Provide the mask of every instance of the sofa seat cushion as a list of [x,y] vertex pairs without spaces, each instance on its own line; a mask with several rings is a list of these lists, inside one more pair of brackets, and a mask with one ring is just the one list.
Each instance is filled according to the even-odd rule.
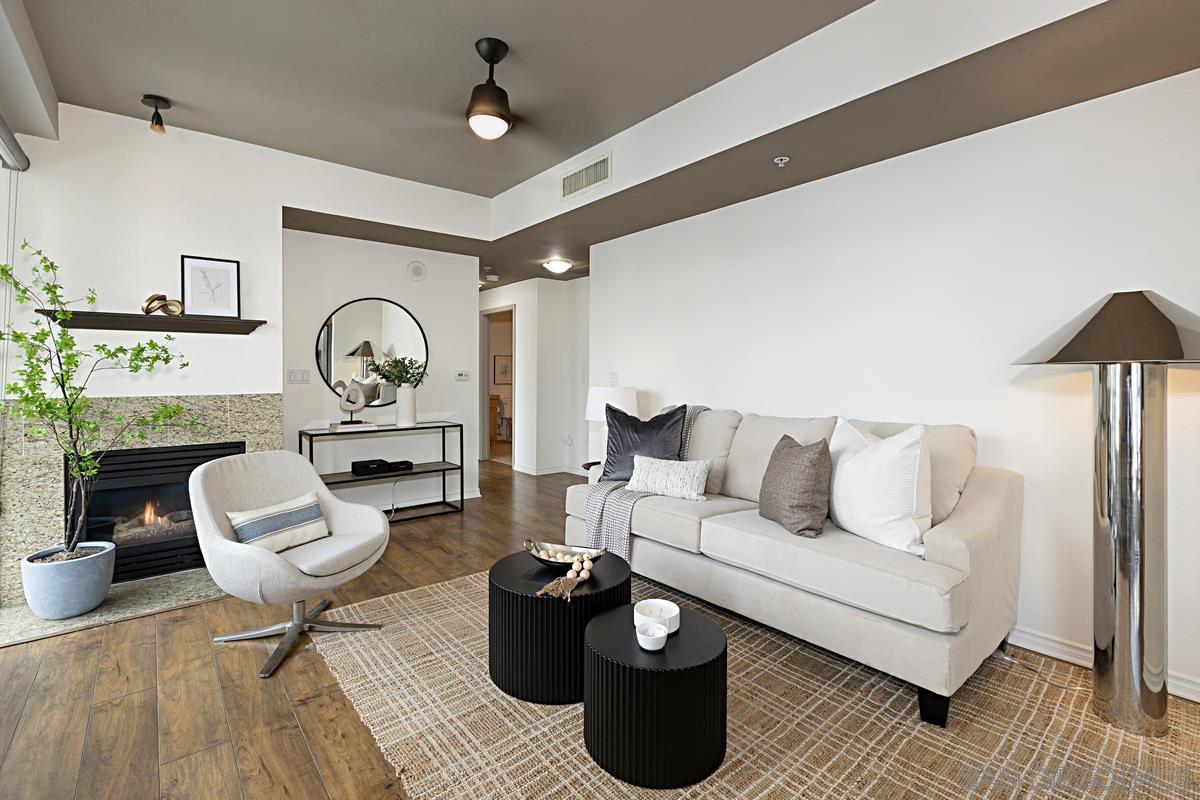
[[777,524],[760,516],[756,511],[743,511],[704,519],[701,530],[701,553],[714,559],[851,606],[938,632],[956,632],[968,622],[968,603],[966,576],[957,570],[864,539],[827,522],[823,534],[815,539],[796,537]]
[[387,540],[387,533],[347,533],[333,535],[281,552],[280,556],[294,565],[303,573],[316,577],[327,577],[354,568],[371,557]]
[[[705,495],[705,501],[691,501],[662,496],[651,496],[640,499],[635,505],[630,525],[634,534],[689,552],[700,553],[700,538],[701,522],[709,517],[746,510],[757,515],[757,505],[748,501],[719,495]],[[567,513],[573,516],[586,519],[587,485],[574,485],[568,488],[566,506]]]

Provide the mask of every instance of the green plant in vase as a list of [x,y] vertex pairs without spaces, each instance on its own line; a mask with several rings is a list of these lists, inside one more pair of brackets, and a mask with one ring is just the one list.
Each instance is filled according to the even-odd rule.
[[[183,355],[169,348],[174,337],[164,336],[165,343],[153,340],[127,345],[95,344],[81,347],[70,330],[62,326],[79,306],[92,307],[96,302],[96,292],[90,288],[83,297],[69,298],[61,281],[59,265],[25,241],[20,248],[33,256],[30,278],[19,278],[11,264],[0,264],[0,280],[9,287],[15,301],[38,312],[22,330],[10,325],[0,333],[0,339],[15,349],[19,361],[7,388],[6,412],[30,424],[27,433],[49,439],[64,453],[68,486],[63,545],[27,556],[21,564],[26,596],[34,612],[51,619],[87,612],[102,600],[111,581],[112,543],[90,543],[80,548],[86,528],[86,510],[102,460],[111,448],[144,440],[149,433],[176,423],[196,427],[195,419],[186,419],[183,405],[163,403],[144,416],[125,417],[88,397],[88,384],[98,373],[146,374],[163,367],[187,368]],[[82,609],[92,599],[78,597],[81,587],[70,584],[88,581],[82,574],[82,562],[109,555],[108,576],[99,599]],[[53,575],[37,568],[63,566],[79,561],[80,569]],[[34,598],[31,594],[45,591],[61,596]],[[88,585],[96,591],[96,581]]]
[[427,362],[413,357],[388,357],[381,362],[372,358],[367,361],[368,370],[396,387],[396,424],[403,427],[410,427],[416,425],[415,389],[424,381],[427,371]]
[[410,385],[417,388],[424,381],[426,370],[426,362],[412,357],[390,357],[380,361],[370,357],[367,361],[368,370],[382,379],[396,386]]

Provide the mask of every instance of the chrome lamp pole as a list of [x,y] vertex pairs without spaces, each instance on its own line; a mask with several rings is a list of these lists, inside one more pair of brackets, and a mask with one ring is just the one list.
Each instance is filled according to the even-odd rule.
[[1162,736],[1168,733],[1167,704],[1166,400],[1167,364],[1200,361],[1200,318],[1151,291],[1137,291],[1109,294],[1014,363],[1019,364],[1092,364],[1094,372],[1093,632],[1094,646],[1092,707],[1101,719],[1119,728],[1143,736]]

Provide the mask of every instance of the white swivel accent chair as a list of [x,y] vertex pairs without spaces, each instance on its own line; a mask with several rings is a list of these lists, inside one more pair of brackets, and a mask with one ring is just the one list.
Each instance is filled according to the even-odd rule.
[[[292,619],[265,628],[215,637],[217,643],[283,634],[281,641],[258,675],[268,678],[291,650],[301,633],[308,631],[342,631],[376,629],[381,626],[317,620],[331,602],[323,600],[306,613],[306,601],[350,581],[367,571],[381,556],[389,541],[389,524],[384,514],[374,507],[342,501],[331,493],[307,459],[297,453],[286,451],[265,451],[221,458],[199,466],[190,476],[189,489],[199,543],[211,576],[222,590],[243,600],[268,605],[292,603]],[[244,511],[280,503],[315,491],[332,535],[277,553],[238,541],[225,512]]]

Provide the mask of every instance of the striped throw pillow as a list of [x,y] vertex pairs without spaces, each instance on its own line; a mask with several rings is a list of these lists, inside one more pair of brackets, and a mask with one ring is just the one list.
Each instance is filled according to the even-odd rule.
[[226,512],[239,542],[256,546],[275,552],[279,552],[331,535],[321,510],[317,494],[313,492],[294,499],[264,508],[238,512]]

